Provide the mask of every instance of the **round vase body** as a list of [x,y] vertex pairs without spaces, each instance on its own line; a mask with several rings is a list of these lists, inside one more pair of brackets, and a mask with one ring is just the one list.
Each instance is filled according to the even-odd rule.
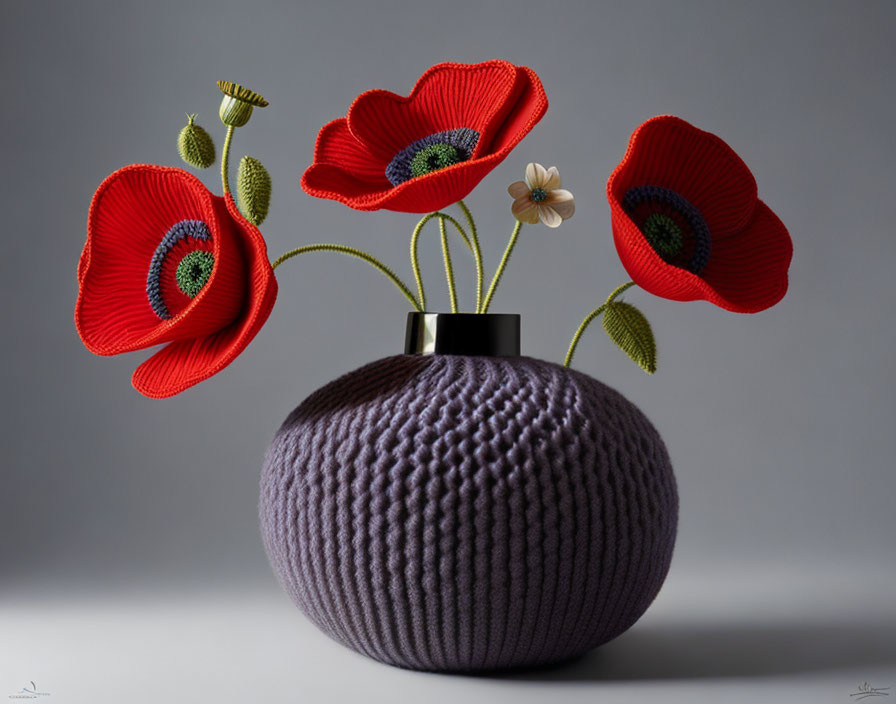
[[430,356],[399,355],[374,362],[334,381],[312,394],[285,421],[268,450],[261,480],[260,516],[264,543],[274,571],[291,598],[313,623],[340,643],[380,661],[408,668],[441,671],[471,671],[540,665],[570,659],[623,633],[642,615],[658,593],[669,567],[677,528],[678,499],[673,472],[661,437],[640,410],[616,391],[586,375],[555,364],[526,357]]

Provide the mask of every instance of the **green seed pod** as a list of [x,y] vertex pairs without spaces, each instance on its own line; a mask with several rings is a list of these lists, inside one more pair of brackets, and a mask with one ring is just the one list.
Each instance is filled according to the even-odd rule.
[[179,133],[177,145],[180,156],[188,164],[196,168],[204,169],[212,165],[215,160],[215,145],[210,135],[200,126],[195,123],[196,114],[189,114],[188,123]]
[[226,125],[236,127],[244,126],[249,120],[253,111],[253,106],[249,104],[226,95],[222,100],[219,109],[219,115],[222,122]]
[[240,211],[248,221],[257,226],[261,224],[267,216],[271,198],[272,184],[270,176],[260,161],[248,156],[244,156],[239,163],[237,187]]
[[269,103],[260,95],[236,83],[225,81],[218,81],[218,86],[224,95],[219,108],[219,117],[225,125],[236,127],[244,126],[249,120],[255,107],[266,107]]

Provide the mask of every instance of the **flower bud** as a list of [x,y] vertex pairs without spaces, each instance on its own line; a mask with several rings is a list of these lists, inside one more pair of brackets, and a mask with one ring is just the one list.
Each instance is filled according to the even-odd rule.
[[226,81],[218,81],[218,87],[224,94],[219,110],[219,117],[225,125],[236,127],[244,126],[249,120],[254,107],[266,107],[269,103],[262,96],[238,84]]
[[180,131],[177,142],[178,151],[182,159],[191,166],[202,169],[207,168],[215,162],[215,148],[213,140],[206,130],[195,123],[196,114],[188,114],[188,124]]
[[270,202],[272,187],[270,175],[260,161],[245,155],[240,162],[238,172],[238,181],[239,209],[248,221],[257,226],[263,222],[267,215]]

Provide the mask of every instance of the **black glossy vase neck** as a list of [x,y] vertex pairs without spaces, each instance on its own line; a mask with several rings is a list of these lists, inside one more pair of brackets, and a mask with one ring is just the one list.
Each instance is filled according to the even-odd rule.
[[409,312],[407,320],[405,347],[405,354],[427,355],[431,354],[485,356],[520,356],[520,316],[515,314],[437,313]]

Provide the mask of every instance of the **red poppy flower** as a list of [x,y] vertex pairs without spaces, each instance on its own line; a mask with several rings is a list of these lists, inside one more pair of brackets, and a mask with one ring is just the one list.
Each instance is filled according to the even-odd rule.
[[320,130],[315,147],[314,162],[304,173],[300,182],[307,194],[339,201],[361,211],[384,209],[407,212],[433,212],[464,198],[492,169],[500,163],[541,118],[547,109],[547,98],[538,76],[530,69],[499,60],[469,65],[443,62],[423,74],[407,98],[384,90],[371,90],[359,95],[350,107],[346,117],[331,121]]
[[748,167],[724,141],[674,116],[659,116],[645,122],[632,135],[625,157],[611,175],[607,185],[615,244],[625,269],[638,285],[657,296],[680,301],[703,299],[728,310],[745,313],[757,312],[778,303],[788,288],[787,274],[792,255],[792,243],[787,229],[770,208],[757,198],[756,182]]
[[245,348],[268,318],[276,297],[277,287],[261,233],[241,216],[231,197],[223,198],[211,194],[196,177],[180,169],[148,165],[130,165],[110,175],[96,191],[89,211],[87,240],[78,266],[79,293],[74,320],[86,348],[99,355],[112,355],[169,343],[137,368],[131,380],[135,388],[146,396],[161,398],[176,394],[219,372]]

